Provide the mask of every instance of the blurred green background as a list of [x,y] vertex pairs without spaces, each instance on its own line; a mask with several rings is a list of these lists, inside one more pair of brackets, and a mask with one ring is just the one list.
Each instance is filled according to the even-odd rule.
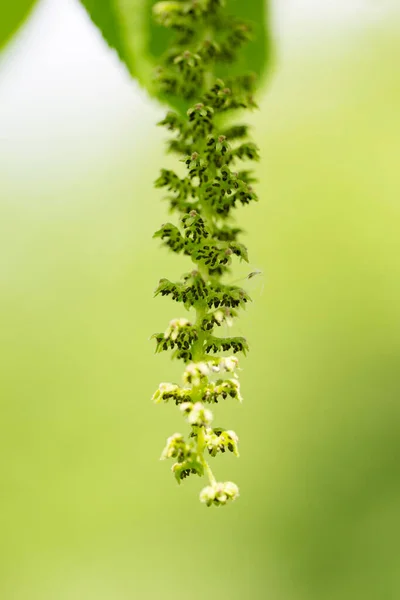
[[[216,475],[240,484],[241,499],[224,509],[207,509],[197,501],[202,482],[196,478],[177,488],[167,464],[158,461],[166,437],[185,426],[173,406],[153,406],[149,399],[160,381],[179,380],[181,368],[163,356],[155,356],[149,337],[178,315],[177,305],[151,296],[159,277],[178,277],[188,266],[159,248],[150,235],[165,219],[165,206],[151,184],[160,168],[174,161],[163,157],[163,133],[153,127],[163,110],[149,103],[99,151],[103,126],[99,120],[98,133],[84,130],[65,152],[38,162],[33,142],[27,164],[23,122],[30,98],[20,98],[19,147],[3,141],[0,169],[1,425],[0,597],[5,600],[98,600],[210,598],[292,600],[397,599],[400,595],[399,499],[400,419],[400,233],[399,178],[400,128],[399,26],[389,20],[308,42],[300,52],[296,41],[277,54],[276,66],[258,112],[250,117],[264,159],[259,168],[261,203],[240,213],[253,268],[264,271],[251,290],[254,302],[237,327],[250,341],[251,353],[242,363],[243,406],[224,404],[217,412],[217,421],[239,432],[241,457],[216,459]],[[234,276],[244,277],[249,270],[241,265]]]

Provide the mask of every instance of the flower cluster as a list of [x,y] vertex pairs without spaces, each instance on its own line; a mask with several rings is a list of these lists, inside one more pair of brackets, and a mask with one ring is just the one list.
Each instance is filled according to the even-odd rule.
[[234,500],[239,494],[239,490],[236,484],[232,482],[226,482],[222,483],[214,483],[211,485],[206,487],[201,491],[200,496],[200,501],[204,503],[208,506],[215,504],[216,506],[225,505],[229,499]]
[[163,168],[154,186],[166,190],[171,214],[177,217],[175,223],[165,223],[154,235],[172,252],[186,256],[195,266],[177,282],[161,279],[155,293],[183,304],[193,315],[192,319],[180,318],[172,320],[165,332],[154,335],[157,352],[172,350],[172,356],[185,362],[182,385],[162,382],[152,398],[157,403],[173,401],[178,406],[190,429],[187,439],[179,432],[169,437],[161,458],[174,460],[172,471],[179,483],[191,475],[206,476],[210,483],[200,493],[200,500],[208,506],[225,504],[239,495],[238,487],[232,482],[217,482],[207,459],[228,452],[238,457],[238,437],[234,431],[213,426],[213,414],[209,407],[221,400],[235,399],[241,402],[237,353],[247,354],[248,344],[244,337],[218,337],[213,331],[223,325],[228,327],[251,299],[242,287],[223,283],[223,277],[228,274],[235,260],[248,262],[247,247],[237,240],[242,230],[233,225],[233,210],[258,200],[251,171],[239,167],[242,161],[259,161],[258,149],[249,139],[249,130],[245,124],[228,124],[226,116],[238,109],[250,109],[256,106],[252,96],[256,78],[250,73],[222,80],[217,75],[220,64],[235,61],[242,47],[251,37],[251,26],[227,14],[224,9],[225,0],[184,0],[159,2],[154,7],[154,15],[159,23],[173,31],[171,42],[156,73],[156,78],[163,93],[173,99],[172,104],[186,110],[169,111],[160,124],[172,134],[167,149],[179,156],[181,164],[178,171]]

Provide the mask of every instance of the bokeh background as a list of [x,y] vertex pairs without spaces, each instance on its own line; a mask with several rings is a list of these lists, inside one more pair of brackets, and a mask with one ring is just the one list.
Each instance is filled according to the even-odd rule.
[[159,456],[166,437],[185,426],[174,406],[153,406],[149,399],[160,381],[179,380],[180,368],[166,357],[154,355],[150,335],[178,315],[176,305],[151,296],[159,277],[178,277],[188,265],[160,249],[150,236],[166,216],[161,194],[151,188],[159,169],[165,166],[163,132],[154,127],[164,110],[131,80],[77,3],[70,0],[44,0],[0,58],[0,369],[1,385],[0,464],[0,597],[5,600],[105,600],[210,598],[292,600],[394,600],[400,597],[400,407],[400,213],[399,198],[400,112],[400,16],[397,2],[292,0],[273,4],[274,66],[259,101],[261,110],[249,117],[264,159],[259,167],[261,203],[238,214],[250,249],[251,265],[237,267],[235,278],[259,268],[264,274],[252,281],[253,303],[237,327],[249,340],[252,352],[242,363],[243,406],[221,405],[218,421],[239,432],[241,459],[216,458],[216,475],[239,483],[241,499],[224,509],[206,509],[197,499],[202,482],[195,478],[179,488]]

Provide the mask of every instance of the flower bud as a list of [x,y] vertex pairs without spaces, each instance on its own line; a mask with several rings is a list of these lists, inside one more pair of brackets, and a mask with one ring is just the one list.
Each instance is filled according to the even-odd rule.
[[239,495],[239,490],[237,486],[232,482],[226,482],[222,483],[216,483],[211,486],[204,487],[200,494],[200,501],[208,506],[215,504],[216,506],[225,505],[228,500],[235,500]]

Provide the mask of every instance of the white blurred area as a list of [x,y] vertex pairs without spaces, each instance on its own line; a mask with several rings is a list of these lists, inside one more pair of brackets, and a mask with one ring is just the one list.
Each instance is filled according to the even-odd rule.
[[114,52],[110,50],[78,1],[74,0],[41,0],[30,18],[0,58],[0,169],[9,180],[23,164],[25,177],[40,177],[41,171],[55,164],[68,164],[68,168],[84,169],[88,162],[96,162],[103,153],[118,154],[118,144],[125,133],[132,133],[131,126],[137,131],[154,121],[154,111],[158,109],[130,77]]
[[[28,21],[0,58],[0,174],[11,186],[26,186],[33,180],[45,178],[49,169],[56,169],[59,177],[78,173],[98,163],[99,158],[110,155],[117,156],[121,143],[137,139],[138,143],[133,146],[132,153],[141,151],[144,131],[154,131],[154,121],[163,110],[145,94],[129,76],[113,51],[109,49],[77,0],[41,0]],[[396,0],[274,0],[273,5],[273,27],[278,65],[303,51],[309,51],[317,41],[319,54],[335,37],[337,47],[342,47],[353,40],[356,31],[379,26],[380,22],[398,14],[400,3]]]

